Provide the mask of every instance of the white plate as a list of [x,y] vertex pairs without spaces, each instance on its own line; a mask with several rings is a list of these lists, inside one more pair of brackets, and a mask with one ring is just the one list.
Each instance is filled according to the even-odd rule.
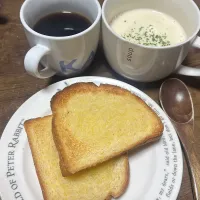
[[115,85],[127,89],[141,98],[159,115],[165,127],[165,129],[161,140],[153,144],[150,144],[135,151],[129,153],[130,171],[130,180],[128,188],[124,194],[118,199],[123,200],[175,200],[179,192],[182,179],[183,165],[182,154],[180,144],[176,133],[168,118],[158,105],[149,97],[141,91],[130,85],[113,79],[98,77],[79,77],[62,81],[54,84],[40,91],[27,100],[16,112],[10,120],[3,133],[0,143],[0,193],[3,200],[43,200],[42,194],[36,174],[27,138],[23,126],[24,120],[36,117],[40,117],[51,114],[50,105],[50,101],[52,97],[57,91],[62,89],[67,86],[77,82],[93,82],[98,85],[101,84],[108,84]]

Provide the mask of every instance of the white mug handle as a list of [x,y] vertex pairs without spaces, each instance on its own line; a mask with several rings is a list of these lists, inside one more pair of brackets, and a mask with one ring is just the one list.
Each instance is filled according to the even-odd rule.
[[44,78],[48,78],[56,74],[57,73],[48,67],[44,68],[43,70],[39,71],[38,66],[39,68],[39,63],[43,56],[48,54],[50,53],[50,49],[44,46],[40,45],[35,45],[37,46],[32,47],[27,53],[24,60],[25,70],[26,68],[27,73],[35,77],[43,79]]
[[[175,72],[175,73],[183,75],[191,76],[200,77],[200,68],[194,68],[186,66],[181,65]],[[194,48],[199,48],[200,50],[200,37],[197,36],[192,45]]]

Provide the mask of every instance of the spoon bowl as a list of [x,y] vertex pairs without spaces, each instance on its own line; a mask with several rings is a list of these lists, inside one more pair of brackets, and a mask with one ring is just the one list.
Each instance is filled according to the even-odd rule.
[[173,120],[180,123],[185,123],[191,120],[194,116],[193,107],[191,96],[187,87],[183,82],[178,79],[173,78],[175,79],[169,79],[164,82],[161,87],[160,92],[160,99],[161,105],[164,109],[165,112],[167,112],[168,116]]

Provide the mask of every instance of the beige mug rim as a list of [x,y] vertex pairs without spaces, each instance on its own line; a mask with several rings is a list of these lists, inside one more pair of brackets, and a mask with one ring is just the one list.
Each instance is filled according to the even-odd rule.
[[191,2],[189,3],[192,3],[193,7],[198,14],[198,24],[195,31],[194,32],[191,36],[184,41],[180,43],[173,45],[171,45],[163,47],[147,46],[139,44],[138,44],[131,42],[128,41],[116,34],[111,28],[105,16],[105,9],[107,5],[107,2],[111,0],[105,0],[102,7],[102,19],[109,31],[116,37],[120,40],[127,43],[138,46],[139,47],[149,49],[156,49],[154,50],[159,49],[163,50],[165,49],[169,49],[181,46],[190,41],[196,36],[197,36],[198,33],[200,29],[200,13],[199,9],[196,4],[193,0],[187,0]]

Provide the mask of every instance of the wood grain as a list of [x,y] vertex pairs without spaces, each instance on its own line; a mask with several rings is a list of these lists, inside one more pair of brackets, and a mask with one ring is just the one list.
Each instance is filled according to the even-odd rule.
[[[7,123],[13,114],[19,107],[24,102],[32,95],[41,89],[51,84],[64,79],[63,77],[54,76],[53,78],[42,80],[31,77],[25,72],[23,62],[25,54],[29,48],[28,44],[23,31],[23,28],[19,20],[19,10],[24,0],[4,0],[2,8],[0,8],[0,15],[6,19],[6,23],[0,24],[0,135],[1,135]],[[145,92],[158,103],[158,94],[159,88],[163,80],[151,83],[139,83],[127,80],[118,75],[112,71],[105,59],[101,46],[100,46],[94,61],[92,64],[82,75],[95,75],[114,78],[127,82]],[[200,84],[200,79],[196,78],[173,75],[170,77],[178,77],[186,83],[191,93],[193,99],[195,111],[195,137],[200,134],[200,92],[199,88]],[[186,163],[184,159],[184,170],[182,186],[177,200],[193,200],[190,180]],[[189,64],[196,67],[200,64],[200,57],[197,51],[191,51],[184,64]],[[197,1],[200,5],[200,0]],[[199,140],[195,142],[200,142]]]

